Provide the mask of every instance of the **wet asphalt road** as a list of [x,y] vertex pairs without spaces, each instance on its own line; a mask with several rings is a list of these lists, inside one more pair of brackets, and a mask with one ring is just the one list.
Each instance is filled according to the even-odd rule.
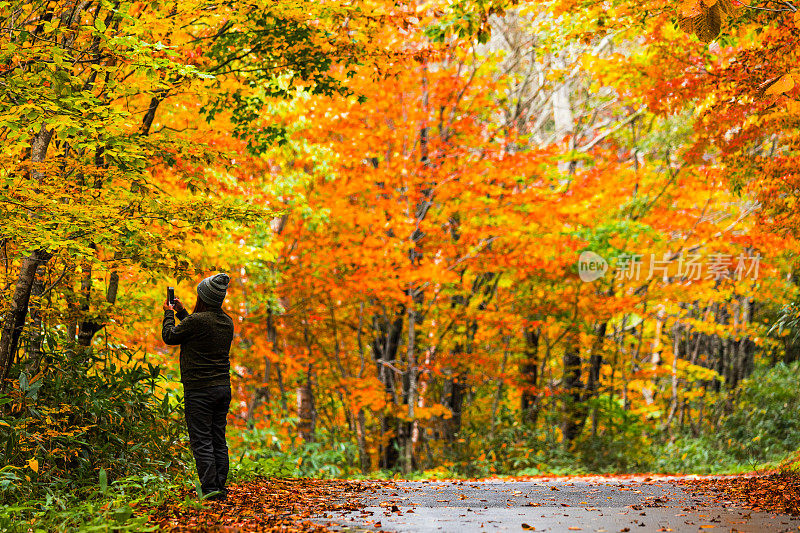
[[786,515],[746,510],[728,502],[690,493],[672,478],[661,478],[648,481],[593,478],[588,480],[482,481],[428,482],[398,482],[395,488],[383,488],[365,500],[361,512],[330,513],[318,521],[338,531],[377,531],[433,533],[451,532],[455,533],[508,531],[587,532],[653,532],[660,531],[693,532],[800,532],[800,520]]

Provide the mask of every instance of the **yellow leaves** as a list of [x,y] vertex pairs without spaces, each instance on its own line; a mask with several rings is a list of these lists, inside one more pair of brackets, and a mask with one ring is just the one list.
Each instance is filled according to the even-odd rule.
[[131,17],[135,17],[139,15],[144,9],[146,5],[146,2],[135,2],[131,7],[130,11],[129,13]]
[[[690,382],[699,381],[707,381],[718,380],[723,381],[723,377],[716,371],[699,365],[693,364],[683,359],[679,359],[677,365],[681,375],[685,376]],[[690,395],[688,391],[686,395]]]
[[452,411],[443,405],[439,404],[434,404],[433,406],[426,408],[418,408],[417,411],[418,418],[423,419],[429,419],[435,417],[441,417],[445,419],[448,419],[452,417]]
[[775,96],[786,93],[795,87],[795,82],[792,74],[785,74],[767,88],[765,92],[765,96]]
[[684,393],[683,396],[684,400],[690,401],[691,400],[696,400],[705,397],[705,389],[694,389],[696,390],[691,390]]
[[685,17],[693,17],[702,14],[701,3],[699,0],[684,0],[679,7],[679,12],[680,16]]
[[[784,108],[786,108],[782,111],[789,115],[800,115],[800,101],[791,99],[787,99],[784,103]],[[798,75],[794,75],[793,80],[796,78],[800,78]]]
[[39,467],[38,460],[34,458],[28,460],[27,465],[33,471],[38,473]]
[[795,11],[793,15],[793,20],[796,27],[800,28],[800,10],[796,11]]
[[443,419],[450,419],[452,416],[452,411],[439,403],[431,405],[430,407],[419,406],[414,408],[414,416],[411,418],[408,411],[402,406],[394,411],[394,415],[398,418],[405,421],[420,420],[430,420],[436,417],[440,417]]

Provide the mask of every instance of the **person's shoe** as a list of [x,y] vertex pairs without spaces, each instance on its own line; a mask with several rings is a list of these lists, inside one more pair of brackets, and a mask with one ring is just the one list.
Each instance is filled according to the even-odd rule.
[[227,499],[227,490],[216,490],[218,491],[213,491],[205,495],[203,499],[209,501],[223,501]]

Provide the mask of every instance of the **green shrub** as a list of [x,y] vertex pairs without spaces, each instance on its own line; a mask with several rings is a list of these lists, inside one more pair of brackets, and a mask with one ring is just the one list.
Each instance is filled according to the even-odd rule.
[[675,473],[709,474],[726,473],[737,469],[738,465],[735,459],[724,448],[720,447],[719,441],[712,437],[704,436],[699,438],[689,437],[679,438],[672,442],[668,442],[656,448],[655,459],[651,469],[658,472]]
[[758,369],[731,394],[732,413],[725,418],[717,434],[720,445],[727,449],[732,456],[741,461],[772,461],[782,459],[787,453],[800,449],[800,387],[798,387],[798,372],[800,372],[800,361],[787,365],[781,362],[769,369]]
[[[584,431],[574,444],[574,449],[580,465],[588,471],[600,473],[618,473],[647,471],[651,466],[653,459],[652,443],[649,435],[650,429],[642,420],[640,416],[624,409],[622,400],[610,398],[607,394],[589,400],[586,406],[589,413]],[[597,422],[597,431],[591,431],[593,417]]]
[[[117,347],[93,354],[73,349],[55,349],[56,341],[50,338],[45,358],[47,369],[38,376],[30,376],[18,369],[18,385],[0,398],[0,444],[5,464],[0,471],[0,500],[5,506],[0,509],[0,530],[14,531],[12,524],[26,523],[31,530],[70,530],[81,524],[82,530],[96,526],[102,529],[110,519],[119,531],[136,521],[129,512],[128,503],[142,494],[157,495],[166,491],[178,480],[187,481],[190,473],[180,399],[164,388],[160,367],[139,362],[132,351]],[[98,502],[106,506],[101,513]]]
[[724,412],[715,426],[705,428],[705,432],[698,437],[683,435],[673,441],[664,443],[656,449],[655,471],[708,474],[753,470],[767,463],[778,462],[800,448],[800,389],[797,385],[797,375],[800,370],[800,362],[789,365],[779,363],[773,367],[758,369],[735,389],[719,400],[718,408]]
[[[307,442],[295,447],[281,440],[274,429],[246,429],[238,435],[241,439],[240,443],[231,449],[232,463],[232,478],[239,480],[245,480],[255,476],[278,477],[295,477],[338,478],[357,473],[357,448],[352,442]],[[317,438],[324,439],[325,435],[321,433]]]

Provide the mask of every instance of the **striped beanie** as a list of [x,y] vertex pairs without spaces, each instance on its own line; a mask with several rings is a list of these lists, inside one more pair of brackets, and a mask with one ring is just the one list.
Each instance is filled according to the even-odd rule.
[[220,273],[203,279],[198,285],[197,292],[200,299],[208,305],[215,307],[221,307],[224,301],[230,279],[226,273]]

